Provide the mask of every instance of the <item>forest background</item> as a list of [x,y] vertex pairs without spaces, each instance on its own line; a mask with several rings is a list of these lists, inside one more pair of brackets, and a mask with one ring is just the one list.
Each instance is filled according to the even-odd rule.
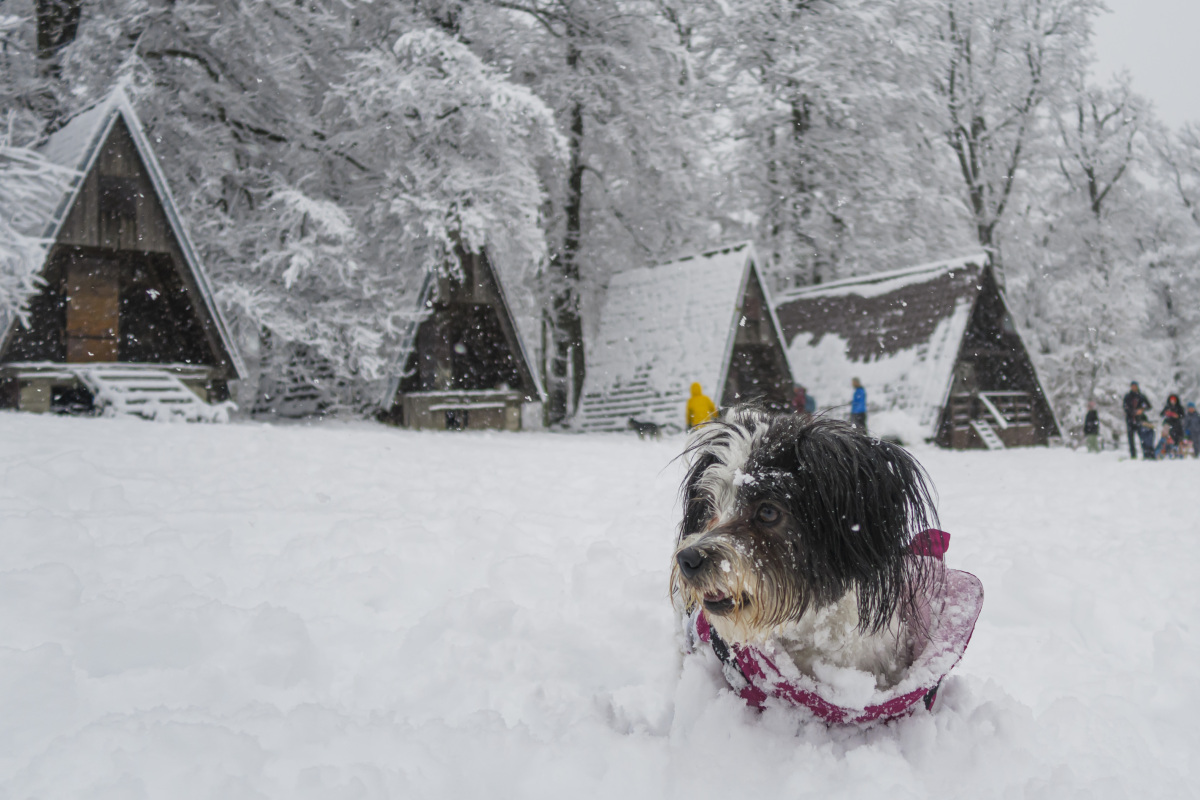
[[[592,331],[611,274],[735,240],[753,239],[774,290],[801,286],[987,250],[1059,414],[1073,423],[1090,397],[1117,423],[1120,396],[1133,378],[1159,402],[1169,390],[1200,400],[1200,123],[1167,128],[1121,74],[1096,84],[1090,77],[1092,25],[1104,7],[1098,0],[147,0],[3,0],[0,4],[0,170],[48,170],[32,148],[45,134],[122,82],[136,103],[253,372],[241,399],[284,381],[320,379],[338,407],[373,412],[402,332],[414,316],[413,290],[430,270],[454,270],[456,248],[486,252],[539,311],[550,421],[568,418],[586,370],[582,344]],[[0,305],[17,312],[34,286],[30,267],[39,248],[11,225],[24,198],[0,196]]]

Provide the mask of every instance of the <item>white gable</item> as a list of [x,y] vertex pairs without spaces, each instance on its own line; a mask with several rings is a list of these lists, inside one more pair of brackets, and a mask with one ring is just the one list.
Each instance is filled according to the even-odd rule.
[[753,262],[753,248],[748,242],[657,266],[634,269],[612,276],[601,314],[599,334],[587,349],[587,374],[577,423],[586,430],[615,430],[627,428],[628,417],[683,428],[691,383],[699,382],[707,395],[719,402],[734,338],[740,303]]

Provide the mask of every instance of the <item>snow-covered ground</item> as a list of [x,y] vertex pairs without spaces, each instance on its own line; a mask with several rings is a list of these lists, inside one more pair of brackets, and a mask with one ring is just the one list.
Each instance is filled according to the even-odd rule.
[[942,690],[936,710],[865,730],[802,725],[792,711],[751,712],[726,688],[711,656],[682,657],[666,592],[681,439],[646,444],[630,436],[413,433],[364,424],[303,427],[165,425],[133,421],[0,415],[0,797],[179,798],[699,798],[707,797],[1184,798],[1200,794],[1200,776],[1189,760],[1200,753],[1198,462],[1141,463],[1057,449],[967,454],[918,449],[939,488],[943,527],[954,535],[947,562],[981,577],[988,597],[970,649]]

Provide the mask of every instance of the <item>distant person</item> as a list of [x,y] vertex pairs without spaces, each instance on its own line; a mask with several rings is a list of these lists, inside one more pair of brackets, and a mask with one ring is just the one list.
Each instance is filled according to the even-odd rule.
[[1166,404],[1162,410],[1161,415],[1164,421],[1170,428],[1171,438],[1175,444],[1181,443],[1184,437],[1184,421],[1185,411],[1177,394],[1171,394],[1168,398]]
[[807,407],[807,391],[805,386],[795,386],[791,403],[791,409],[794,414],[805,414],[809,413]]
[[1100,422],[1095,400],[1089,400],[1088,405],[1088,410],[1085,416],[1083,427],[1083,432],[1087,447],[1088,453],[1097,453],[1101,451],[1100,442]]
[[1174,439],[1172,426],[1168,422],[1164,422],[1160,433],[1160,437],[1154,452],[1155,459],[1178,458],[1178,440]]
[[717,418],[718,410],[713,401],[702,393],[702,388],[700,382],[694,382],[691,386],[691,396],[687,402],[686,413],[687,428],[690,430]]
[[1184,431],[1184,437],[1191,443],[1192,457],[1200,457],[1200,413],[1197,413],[1196,404],[1193,402],[1188,402],[1183,421]]
[[811,415],[816,414],[817,410],[817,402],[811,393],[806,393],[805,406],[805,412]]
[[1137,455],[1136,443],[1140,440],[1140,433],[1141,427],[1138,412],[1142,411],[1144,417],[1144,412],[1152,408],[1150,402],[1140,391],[1138,383],[1135,381],[1130,383],[1130,390],[1123,398],[1123,408],[1126,420],[1131,459],[1136,459]]
[[1134,423],[1136,431],[1141,447],[1143,460],[1155,460],[1155,429],[1144,408],[1138,408],[1135,414]]
[[852,378],[852,385],[854,389],[851,403],[850,416],[850,420],[852,424],[860,429],[865,433],[867,432],[867,399],[866,392],[861,383],[858,377]]

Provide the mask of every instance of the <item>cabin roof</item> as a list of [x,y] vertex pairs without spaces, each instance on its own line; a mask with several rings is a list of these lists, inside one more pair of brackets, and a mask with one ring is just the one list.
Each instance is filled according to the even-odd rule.
[[631,269],[612,276],[601,313],[599,331],[587,352],[587,372],[580,410],[581,428],[595,430],[626,428],[629,417],[682,427],[685,406],[692,382],[699,382],[705,393],[720,403],[719,395],[725,383],[743,297],[751,274],[757,274],[753,244],[744,242],[655,266]]
[[[0,194],[33,198],[13,221],[17,233],[40,240],[41,256],[31,267],[40,272],[88,174],[94,166],[102,148],[118,119],[123,121],[131,136],[184,258],[237,376],[245,377],[246,370],[227,323],[216,302],[205,270],[181,217],[171,191],[134,107],[124,90],[119,85],[103,101],[73,116],[67,123],[47,137],[36,149],[49,163],[49,169],[7,171],[0,179]],[[5,333],[16,319],[0,317]]]
[[955,364],[975,301],[982,288],[987,259],[983,253],[795,290],[778,297],[775,306],[794,373],[822,409],[847,405],[851,397],[850,378],[859,377],[867,389],[873,408],[904,411],[932,430],[949,389]]

